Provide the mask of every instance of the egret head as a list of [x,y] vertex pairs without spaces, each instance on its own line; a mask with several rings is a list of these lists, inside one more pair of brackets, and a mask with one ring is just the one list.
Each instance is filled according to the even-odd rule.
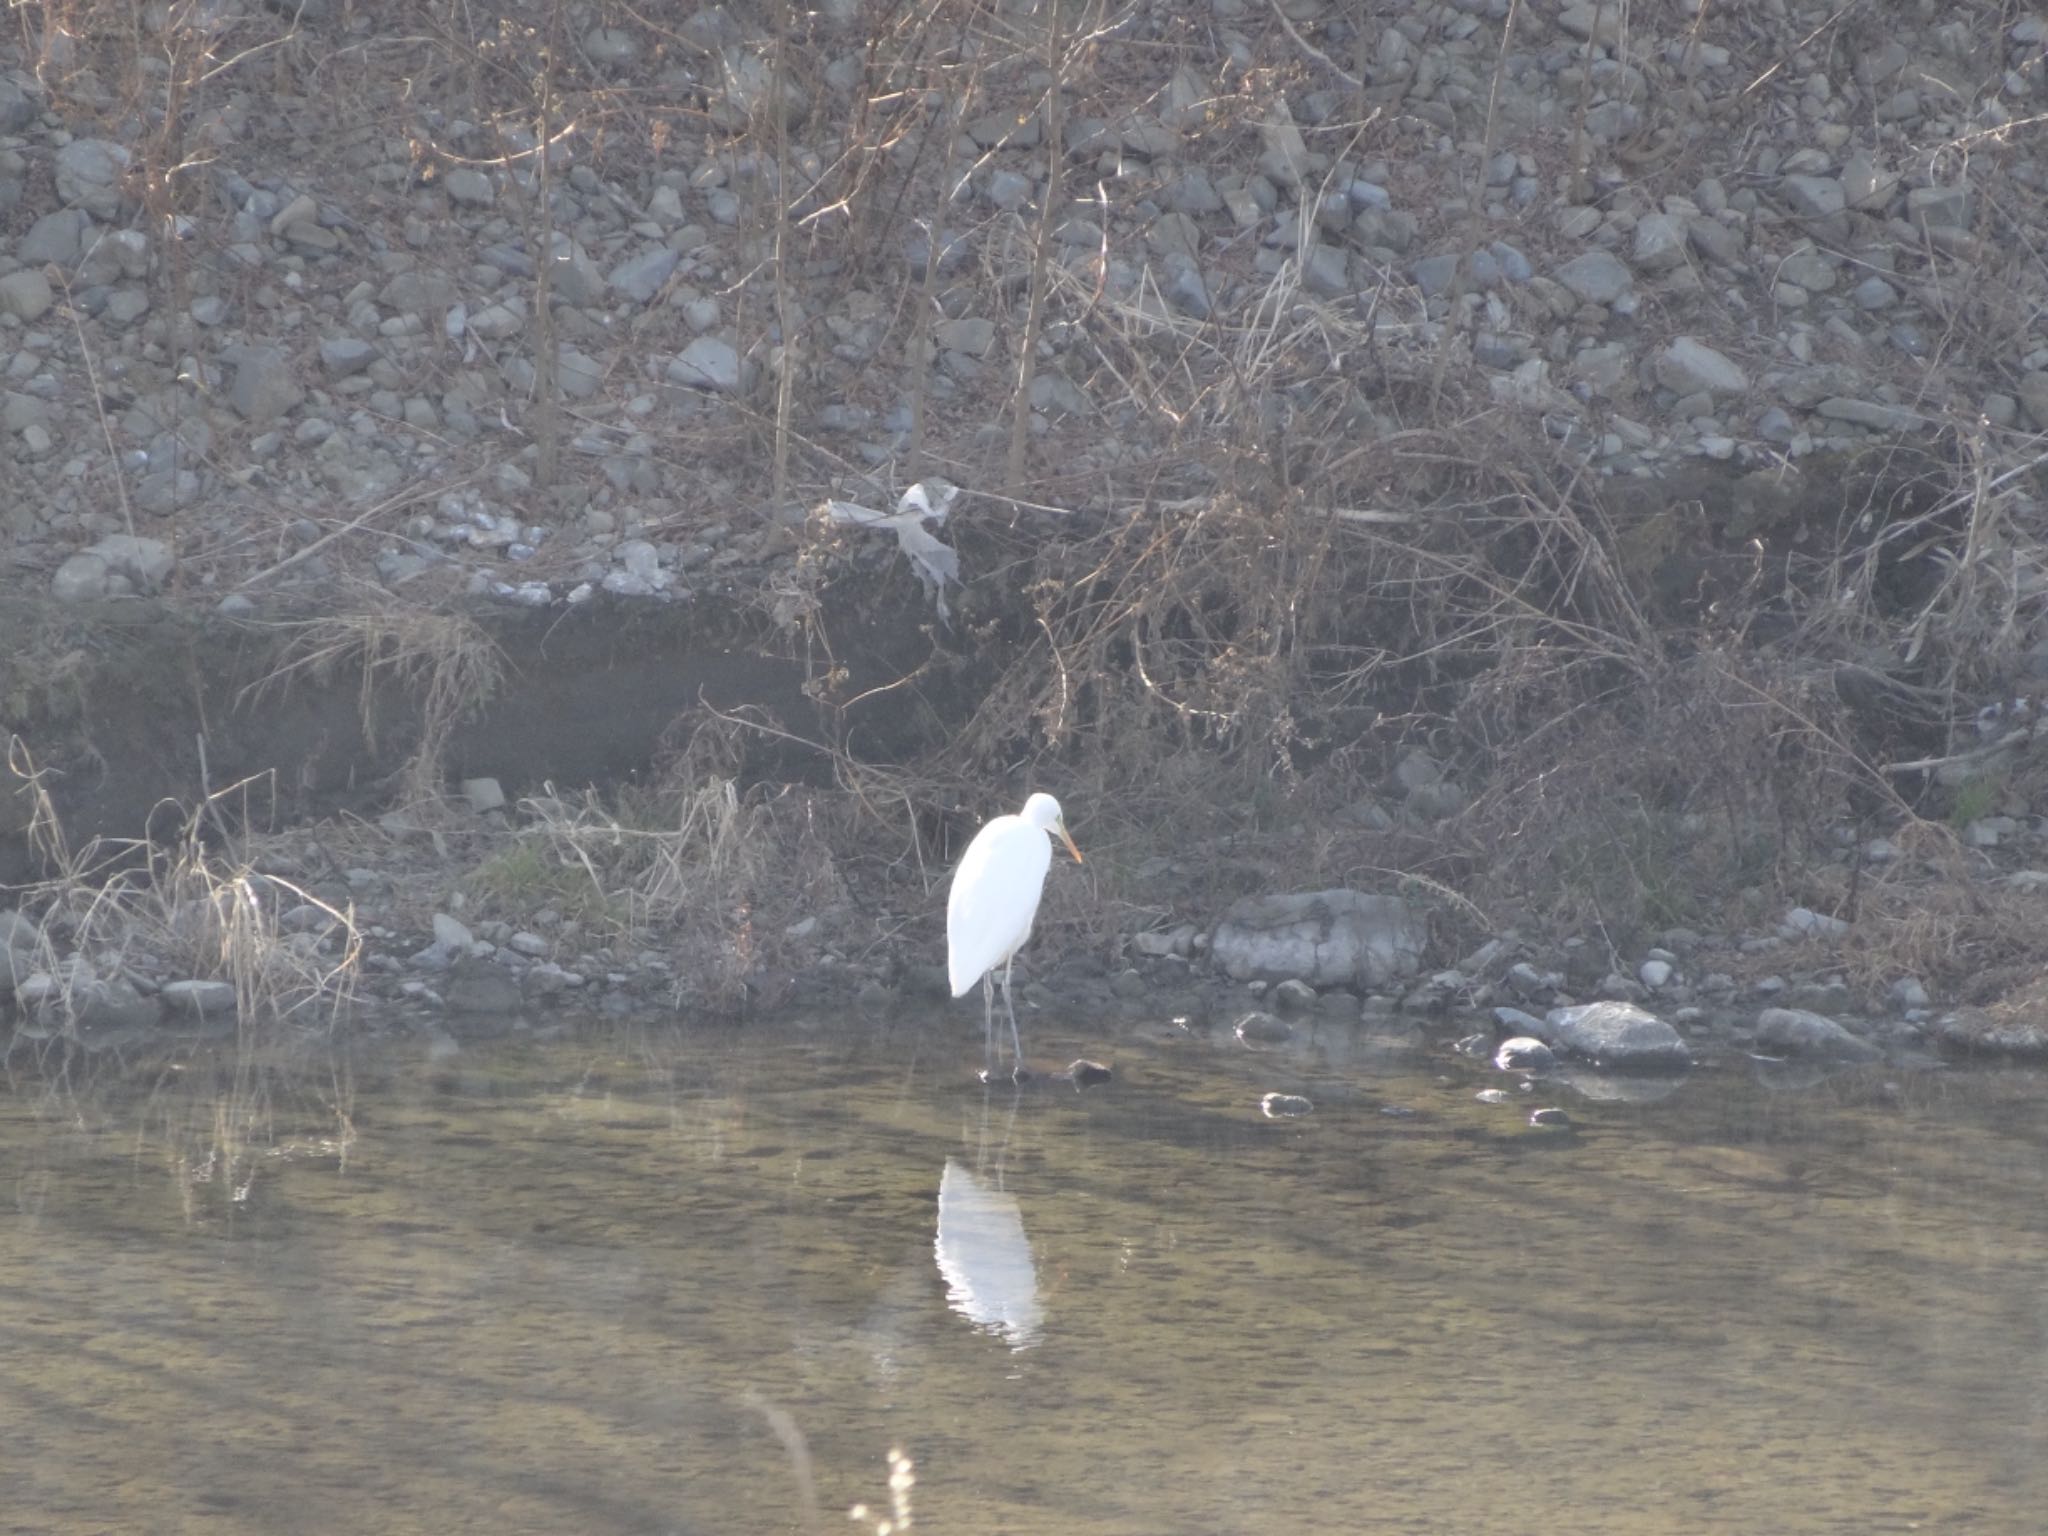
[[1058,801],[1051,795],[1043,792],[1035,792],[1027,799],[1021,814],[1027,822],[1059,838],[1077,863],[1085,862],[1076,845],[1064,826],[1063,813]]

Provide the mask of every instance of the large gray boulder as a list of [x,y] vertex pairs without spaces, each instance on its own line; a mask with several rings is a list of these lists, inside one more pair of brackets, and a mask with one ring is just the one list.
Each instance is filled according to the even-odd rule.
[[1372,987],[1413,975],[1419,969],[1428,938],[1425,921],[1400,898],[1341,889],[1250,897],[1233,904],[1216,926],[1210,949],[1218,966],[1234,980],[1302,980],[1315,987]]
[[1637,1071],[1680,1071],[1692,1064],[1691,1050],[1671,1025],[1632,1003],[1603,1000],[1593,1003],[1553,1009],[1543,1017],[1541,1030],[1531,1030],[1550,1045],[1607,1069]]

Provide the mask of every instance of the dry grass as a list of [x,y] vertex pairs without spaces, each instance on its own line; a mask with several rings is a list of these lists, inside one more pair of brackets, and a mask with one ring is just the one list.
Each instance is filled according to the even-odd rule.
[[324,686],[341,679],[356,687],[365,741],[374,747],[379,729],[391,724],[378,704],[396,690],[416,701],[417,715],[409,723],[416,745],[401,778],[401,796],[410,800],[428,799],[441,793],[445,752],[455,729],[489,702],[503,679],[503,657],[483,626],[467,614],[406,606],[373,589],[361,589],[355,608],[276,624],[290,641],[273,671],[248,691],[252,698],[299,685]]
[[133,974],[225,982],[233,987],[237,1021],[246,1030],[299,1021],[333,1025],[352,998],[362,946],[351,909],[335,907],[292,881],[258,872],[246,851],[217,853],[207,842],[219,821],[218,805],[243,787],[231,786],[177,819],[176,830],[164,838],[96,839],[74,852],[68,845],[26,748],[16,739],[8,766],[35,807],[29,836],[50,876],[23,889],[20,906],[38,925],[37,965],[59,984],[39,1006],[45,1020],[70,1028],[88,1008],[99,985]]
[[621,950],[658,949],[675,968],[677,1003],[736,1012],[774,1002],[788,983],[794,948],[785,929],[806,915],[844,903],[837,868],[807,800],[746,795],[734,778],[670,770],[646,787],[531,796],[518,802],[519,823],[478,867],[469,888],[490,907],[523,915],[541,906],[553,907],[586,940]]
[[[963,653],[997,662],[976,710],[942,756],[934,789],[1019,781],[1019,763],[1067,797],[1077,826],[1113,819],[1124,852],[1047,908],[1048,923],[1095,936],[1159,920],[1162,904],[1203,912],[1243,890],[1417,871],[1494,911],[1628,945],[1673,925],[1740,931],[1802,900],[1821,907],[1837,829],[1910,830],[1943,801],[1901,766],[2003,679],[2048,622],[2031,460],[1983,462],[1983,441],[1786,472],[1783,518],[1756,531],[1713,515],[1655,525],[1579,473],[1515,392],[1452,394],[1441,383],[1473,371],[1437,366],[1456,339],[1416,316],[1313,301],[1285,267],[1247,319],[1198,323],[1147,299],[1099,295],[1071,265],[1053,289],[1054,319],[1095,308],[1098,365],[1186,451],[1154,460],[1143,496],[988,535],[962,552],[987,588],[1023,587],[1027,610],[968,597]],[[1476,794],[1462,812],[1373,830],[1343,824],[1341,808],[1383,793],[1395,758],[1421,740]],[[1956,976],[1941,947],[1879,902],[1864,909],[1879,948],[1922,956],[1930,979]],[[1915,702],[1876,711],[1841,679],[1876,669],[1878,695]],[[1711,604],[1667,583],[1697,561]],[[1119,878],[1159,862],[1164,879]]]

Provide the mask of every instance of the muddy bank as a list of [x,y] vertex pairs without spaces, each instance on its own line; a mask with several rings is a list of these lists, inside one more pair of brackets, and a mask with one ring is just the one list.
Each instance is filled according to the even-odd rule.
[[[0,731],[26,749],[72,848],[94,837],[136,838],[165,814],[180,818],[208,792],[247,781],[228,810],[261,831],[340,811],[381,812],[431,733],[445,732],[438,759],[448,781],[489,775],[512,797],[550,783],[564,789],[631,781],[710,713],[742,710],[773,730],[742,732],[744,774],[801,782],[827,774],[826,758],[797,742],[832,743],[880,762],[916,754],[957,708],[942,682],[888,688],[929,656],[919,626],[834,612],[829,662],[750,604],[601,603],[542,612],[481,606],[461,618],[489,648],[494,683],[468,697],[437,696],[432,647],[450,632],[414,636],[353,617],[306,613],[285,620],[241,621],[168,600],[130,600],[82,606],[0,598],[0,630],[11,642],[0,664]],[[16,885],[40,873],[30,845],[31,796],[11,793],[0,811],[0,885]],[[453,683],[475,685],[479,675],[458,671]]]

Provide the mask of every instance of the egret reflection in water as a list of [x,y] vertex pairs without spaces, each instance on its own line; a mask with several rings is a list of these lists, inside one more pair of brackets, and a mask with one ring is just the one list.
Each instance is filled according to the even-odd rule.
[[1005,1338],[1012,1350],[1023,1350],[1038,1342],[1044,1321],[1034,1262],[1016,1197],[981,1180],[957,1159],[946,1160],[940,1185],[935,1251],[937,1266],[947,1285],[949,1305],[978,1328]]

